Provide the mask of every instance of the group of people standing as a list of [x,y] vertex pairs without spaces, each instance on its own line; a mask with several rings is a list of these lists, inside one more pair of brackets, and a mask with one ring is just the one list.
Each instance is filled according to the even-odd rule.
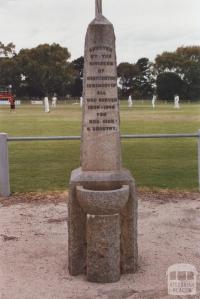
[[[174,108],[176,109],[180,109],[180,102],[179,104],[180,99],[178,94],[175,94],[174,97]],[[157,95],[158,94],[154,93],[152,99],[152,108],[154,109],[156,105]],[[130,109],[133,105],[133,102],[131,94],[128,98],[128,106]]]
[[[44,99],[44,101],[45,113],[49,113],[50,111],[49,97],[47,95]],[[178,94],[175,94],[174,97],[174,108],[176,109],[180,109],[180,99]],[[15,98],[13,97],[9,99],[10,107],[10,111],[14,111],[15,109]],[[156,105],[157,98],[157,94],[155,93],[154,92],[152,99],[152,108],[154,109]],[[54,96],[53,95],[51,105],[54,109],[56,107],[57,103],[57,97],[55,93]],[[133,105],[133,100],[131,94],[128,98],[128,106],[130,109]],[[81,95],[80,100],[80,106],[82,109],[83,103],[83,98]]]
[[[45,113],[49,113],[50,111],[49,99],[47,95],[44,99],[44,101]],[[57,104],[57,98],[55,94],[52,98],[52,107],[54,107],[55,108]]]

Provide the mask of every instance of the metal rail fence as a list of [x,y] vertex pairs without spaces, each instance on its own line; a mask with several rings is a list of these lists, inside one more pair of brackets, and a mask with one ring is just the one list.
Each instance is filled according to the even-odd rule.
[[[79,140],[82,138],[79,136],[63,136],[41,137],[10,137],[5,133],[0,133],[0,196],[9,197],[10,193],[9,167],[8,148],[8,142],[19,142],[42,141],[54,141],[69,140],[67,141],[74,140]],[[120,137],[123,139],[143,139],[156,138],[154,139],[161,138],[169,138],[167,139],[174,138],[197,138],[198,154],[198,172],[199,190],[200,192],[200,129],[197,133],[189,134],[145,134],[123,135]]]

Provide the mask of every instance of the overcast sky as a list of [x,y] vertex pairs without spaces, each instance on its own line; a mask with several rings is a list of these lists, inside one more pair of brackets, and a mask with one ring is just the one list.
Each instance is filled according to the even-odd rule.
[[[153,60],[157,54],[161,53],[166,50],[173,51],[178,47],[184,45],[200,45],[200,0],[103,0],[103,14],[114,24],[117,41],[117,52],[118,62],[126,61],[131,62],[135,62],[142,57],[147,57]],[[34,47],[42,43],[51,43],[55,42],[67,47],[72,55],[72,59],[77,58],[83,55],[84,45],[84,40],[87,26],[94,17],[94,8],[95,0],[0,0],[0,40],[4,43],[13,42],[17,49]]]

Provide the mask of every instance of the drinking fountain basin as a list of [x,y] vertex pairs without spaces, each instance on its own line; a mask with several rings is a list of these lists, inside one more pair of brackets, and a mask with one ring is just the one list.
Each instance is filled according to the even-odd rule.
[[100,191],[94,190],[86,189],[82,186],[77,186],[76,189],[77,198],[81,207],[84,211],[86,213],[92,215],[110,215],[119,214],[121,210],[126,204],[128,200],[129,196],[129,186],[127,185],[123,185],[120,189],[108,190],[98,190]]

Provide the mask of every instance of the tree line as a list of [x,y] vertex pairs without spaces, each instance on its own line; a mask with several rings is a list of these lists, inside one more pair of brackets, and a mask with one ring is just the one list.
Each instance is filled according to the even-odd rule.
[[[10,43],[6,45],[0,42],[0,86],[12,86],[12,91],[19,97],[43,97],[46,95],[52,95],[56,93],[58,97],[80,97],[82,94],[83,76],[84,58],[80,57],[70,62],[71,55],[68,49],[55,43],[51,44],[43,44],[31,49],[21,49],[17,54],[14,43]],[[118,75],[119,97],[126,98],[130,95],[136,99],[146,99],[151,98],[153,93],[157,94],[159,99],[172,100],[175,94],[179,94],[182,99],[194,101],[200,99],[200,46],[189,46],[185,47],[179,47],[175,52],[164,52],[158,55],[154,62],[145,57],[140,58],[136,63],[123,62],[118,65],[117,70]]]

